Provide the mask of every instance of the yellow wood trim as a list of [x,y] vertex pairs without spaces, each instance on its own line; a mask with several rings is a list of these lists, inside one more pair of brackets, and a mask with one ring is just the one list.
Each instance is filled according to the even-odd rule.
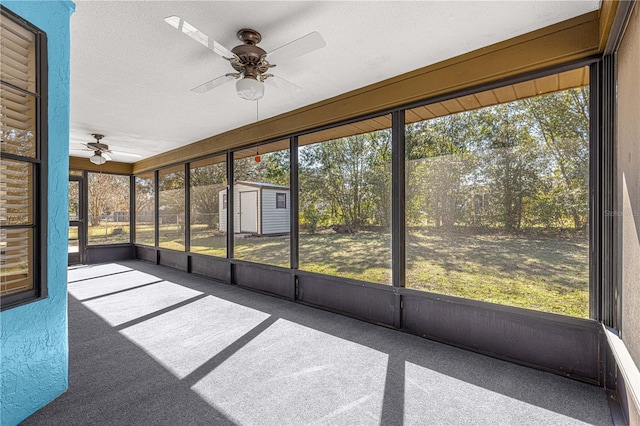
[[599,16],[599,51],[603,52],[606,46],[608,39],[619,5],[619,0],[602,0]]
[[76,157],[71,156],[69,160],[69,168],[76,170],[85,170],[95,172],[104,172],[122,174],[128,175],[133,174],[133,164],[109,161],[102,165],[98,166],[90,162],[88,158]]
[[136,173],[186,161],[190,159],[253,143],[276,138],[391,108],[495,81],[502,79],[599,54],[600,16],[599,10],[483,48],[332,98],[265,120],[220,134],[202,140],[135,163],[132,170]]

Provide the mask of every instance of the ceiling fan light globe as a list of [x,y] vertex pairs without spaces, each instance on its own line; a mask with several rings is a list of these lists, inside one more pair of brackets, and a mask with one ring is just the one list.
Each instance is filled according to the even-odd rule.
[[256,101],[262,98],[264,94],[264,83],[261,82],[251,77],[245,77],[236,81],[236,91],[239,97],[243,99],[248,100]]
[[103,157],[101,155],[95,154],[89,158],[92,163],[97,165],[101,165],[105,163],[107,160]]

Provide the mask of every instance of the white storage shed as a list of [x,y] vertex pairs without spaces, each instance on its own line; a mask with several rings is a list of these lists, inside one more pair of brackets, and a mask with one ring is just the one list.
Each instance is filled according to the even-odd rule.
[[[234,202],[236,206],[234,217],[234,233],[243,233],[261,235],[286,234],[290,232],[290,192],[289,187],[267,183],[239,181],[234,183]],[[219,192],[219,209],[222,218],[227,216],[227,201],[226,188]],[[221,221],[219,227],[220,231],[226,231],[226,221]]]

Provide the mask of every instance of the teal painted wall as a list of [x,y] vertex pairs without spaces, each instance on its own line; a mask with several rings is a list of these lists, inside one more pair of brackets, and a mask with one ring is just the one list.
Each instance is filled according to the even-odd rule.
[[67,318],[66,269],[67,260],[68,204],[69,84],[69,55],[70,49],[69,22],[75,6],[71,1],[1,1],[2,5],[47,33],[48,40],[49,90],[49,110],[48,232],[47,241],[49,298],[4,311],[0,315],[0,422],[3,426],[16,424],[58,396],[68,388],[68,341]]

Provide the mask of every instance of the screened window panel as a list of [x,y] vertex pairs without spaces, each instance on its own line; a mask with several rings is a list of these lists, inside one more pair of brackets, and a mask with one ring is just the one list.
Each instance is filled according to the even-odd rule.
[[[589,142],[589,73],[586,67],[530,81],[537,90],[528,91],[525,83],[514,85],[513,90],[495,89],[452,100],[469,106],[463,111],[452,114],[427,114],[445,110],[434,104],[407,110],[406,121],[406,288],[583,318],[589,317]],[[471,97],[478,102],[466,102]]]
[[130,227],[129,209],[130,199],[130,181],[128,176],[102,173],[88,173],[88,222],[88,245],[129,243]]
[[135,243],[154,246],[155,242],[155,200],[154,177],[154,173],[147,173],[135,177],[135,213],[136,217],[135,228]]
[[231,210],[234,235],[234,258],[240,260],[282,267],[290,267],[290,209],[276,209],[276,192],[289,193],[290,173],[290,164],[289,139],[283,139],[268,144],[243,149],[234,153],[233,171],[234,175],[233,202],[227,205]]
[[224,156],[219,156],[191,163],[189,188],[190,194],[190,251],[221,257],[226,257],[226,224],[227,220],[226,211],[226,187],[227,183],[226,176],[226,161]]
[[384,115],[355,123],[339,126],[300,136],[298,156],[299,178],[298,204],[299,224],[299,270],[387,285],[392,285],[391,218],[392,195],[391,176],[391,115]]
[[159,223],[158,221],[159,239],[159,246],[165,248],[177,250],[185,250],[185,175],[183,167],[175,167],[170,169],[161,170],[158,177]]

